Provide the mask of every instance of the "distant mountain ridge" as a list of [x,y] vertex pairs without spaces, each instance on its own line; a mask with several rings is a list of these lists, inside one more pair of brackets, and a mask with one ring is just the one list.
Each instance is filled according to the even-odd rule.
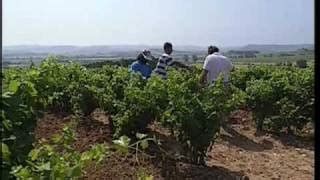
[[[71,57],[85,56],[87,57],[91,56],[112,57],[136,57],[136,55],[144,49],[150,49],[154,55],[160,55],[163,51],[161,46],[141,45],[105,45],[83,46],[75,46],[71,45],[55,46],[29,45],[18,45],[16,46],[3,46],[3,60],[19,57],[36,57],[40,58],[45,57],[49,54],[59,55]],[[289,51],[295,51],[302,48],[309,49],[314,49],[314,44],[290,44],[286,45],[268,44],[250,44],[245,46],[239,47],[219,47],[223,53],[230,50],[252,51],[258,51],[262,53],[284,52]],[[204,46],[200,46],[186,45],[182,46],[176,45],[178,46],[174,46],[174,56],[191,55],[193,54],[200,55],[206,54],[208,48]]]
[[[18,46],[3,46],[3,57],[8,58],[8,57],[25,56],[35,56],[37,55],[46,56],[49,54],[60,55],[72,57],[77,56],[94,56],[115,57],[134,57],[140,52],[145,49],[150,49],[154,55],[163,53],[162,46],[138,45],[112,45],[90,46],[56,46],[26,45],[20,45]],[[206,47],[194,46],[175,46],[174,51],[176,55],[187,54],[193,53],[200,54],[206,52]]]
[[299,49],[305,48],[306,49],[314,49],[314,45],[312,44],[280,44],[251,44],[247,45],[236,50],[256,51],[258,51],[264,53],[281,52],[295,51]]
[[[6,53],[10,53],[14,52],[15,53],[19,52],[30,53],[81,53],[79,54],[85,53],[83,54],[90,53],[107,53],[113,51],[118,51],[122,52],[127,51],[141,51],[144,49],[162,50],[161,46],[139,45],[106,45],[84,46],[52,46],[32,45],[19,45],[15,46],[3,46],[3,52]],[[197,46],[175,46],[174,49],[180,51],[196,51],[205,49],[205,47]]]

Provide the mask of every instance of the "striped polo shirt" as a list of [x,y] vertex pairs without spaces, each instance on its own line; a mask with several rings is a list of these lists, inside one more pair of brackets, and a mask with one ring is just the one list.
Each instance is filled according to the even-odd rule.
[[159,75],[164,79],[167,79],[167,72],[166,70],[168,66],[172,66],[172,65],[174,61],[173,61],[171,56],[165,53],[160,57],[159,58],[159,59],[155,69],[154,72]]

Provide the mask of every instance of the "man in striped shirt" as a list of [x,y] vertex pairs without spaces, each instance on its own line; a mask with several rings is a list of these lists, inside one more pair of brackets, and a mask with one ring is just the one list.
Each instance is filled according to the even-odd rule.
[[163,48],[165,53],[160,57],[159,58],[158,62],[154,71],[156,74],[160,75],[163,79],[167,79],[167,67],[170,66],[175,66],[173,65],[180,67],[190,69],[190,67],[179,62],[175,61],[173,61],[171,56],[170,56],[173,50],[172,45],[171,43],[167,42],[165,42]]

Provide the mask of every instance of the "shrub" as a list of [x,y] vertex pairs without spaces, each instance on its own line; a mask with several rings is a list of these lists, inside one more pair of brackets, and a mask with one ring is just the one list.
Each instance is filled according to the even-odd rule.
[[62,135],[54,135],[50,143],[44,141],[40,142],[40,146],[30,151],[28,158],[27,165],[23,166],[21,165],[14,167],[11,173],[18,179],[70,179],[79,178],[85,173],[84,168],[89,165],[93,163],[97,164],[103,160],[106,154],[106,146],[102,144],[98,144],[92,147],[90,150],[80,153],[75,150],[71,146],[75,139],[75,135],[72,129],[68,127],[64,127],[63,130]]
[[296,66],[300,68],[306,68],[307,66],[307,61],[305,60],[297,60],[296,62]]

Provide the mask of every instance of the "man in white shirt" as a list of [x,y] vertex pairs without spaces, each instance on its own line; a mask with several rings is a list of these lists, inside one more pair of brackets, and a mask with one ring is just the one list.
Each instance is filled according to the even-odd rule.
[[219,49],[215,46],[209,46],[208,49],[208,55],[205,59],[202,72],[200,79],[200,83],[203,85],[208,84],[214,84],[214,83],[220,74],[222,74],[223,78],[224,85],[227,85],[229,81],[229,77],[230,71],[234,68],[230,60],[226,57],[219,53]]

